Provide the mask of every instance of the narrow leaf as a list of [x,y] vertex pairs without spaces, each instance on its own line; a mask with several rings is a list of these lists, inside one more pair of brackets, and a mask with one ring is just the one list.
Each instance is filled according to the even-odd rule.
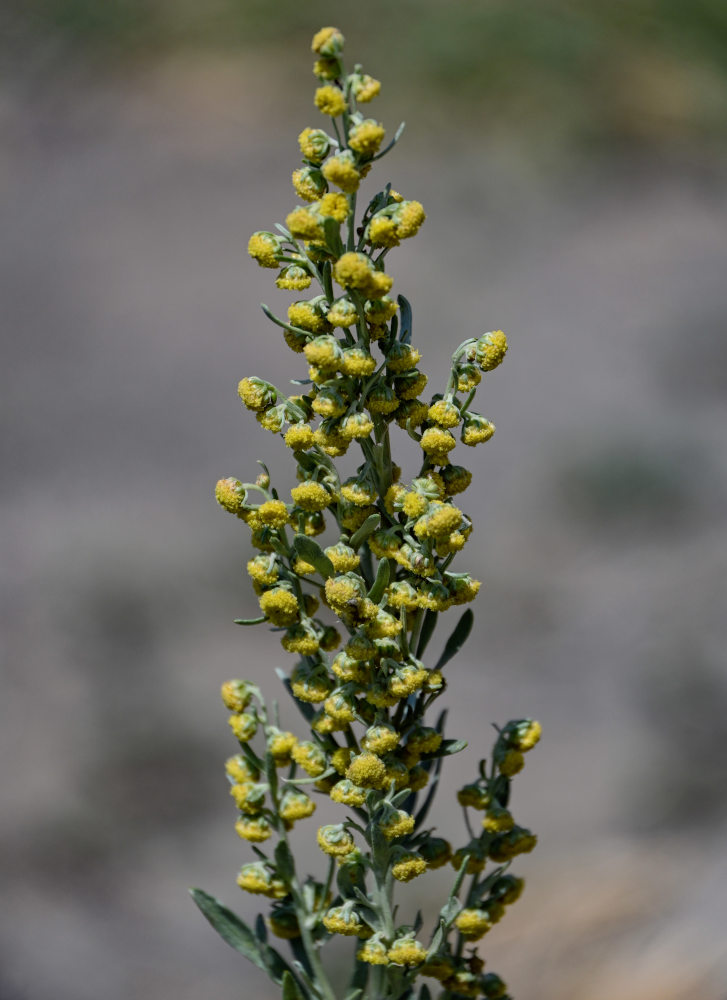
[[363,543],[377,528],[381,519],[378,514],[371,514],[353,535],[350,540],[349,544],[352,549],[357,550]]
[[433,634],[438,618],[438,612],[428,609],[425,615],[415,656],[420,660]]
[[471,609],[467,609],[460,618],[455,628],[447,642],[443,651],[434,669],[440,669],[456,655],[465,643],[471,631],[474,619],[473,613]]
[[374,603],[378,603],[383,595],[390,578],[390,564],[388,558],[383,558],[379,564],[375,581],[368,594],[368,598]]
[[275,848],[274,855],[279,877],[285,882],[289,882],[294,875],[294,868],[292,856],[285,840],[280,840]]
[[304,1000],[304,996],[290,971],[286,970],[282,976],[282,1000]]
[[436,752],[438,757],[443,757],[452,755],[460,752],[468,746],[467,741],[461,740],[443,740],[439,748]]
[[255,625],[263,623],[266,620],[265,615],[257,618],[251,619],[238,619],[234,620],[234,624],[245,626]]
[[397,299],[400,309],[400,319],[401,327],[399,337],[401,342],[407,344],[411,342],[412,332],[412,312],[410,304],[404,296],[399,295]]
[[242,920],[214,897],[199,889],[191,889],[190,893],[194,901],[208,921],[226,943],[245,956],[263,971],[267,970],[267,965],[263,956],[262,949],[253,932]]
[[323,577],[327,578],[335,574],[335,570],[331,561],[324,553],[320,545],[311,538],[302,534],[296,534],[293,541],[293,548],[303,560],[312,564]]
[[431,1000],[431,993],[429,988],[426,984],[422,984],[419,994],[419,1000]]

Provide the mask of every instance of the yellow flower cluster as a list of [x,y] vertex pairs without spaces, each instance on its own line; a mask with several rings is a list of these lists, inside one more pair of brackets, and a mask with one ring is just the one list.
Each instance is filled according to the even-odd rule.
[[[295,460],[296,482],[284,495],[273,488],[266,466],[254,484],[227,477],[215,485],[217,503],[248,526],[255,552],[246,564],[261,616],[238,624],[264,623],[277,633],[283,649],[297,658],[284,683],[308,722],[304,739],[280,728],[276,709],[269,714],[258,688],[244,681],[225,681],[221,695],[241,751],[225,763],[239,836],[255,845],[278,835],[279,847],[240,869],[239,886],[274,901],[268,922],[272,932],[304,949],[337,935],[363,938],[358,960],[381,968],[382,996],[390,980],[403,993],[418,975],[433,976],[451,996],[504,996],[505,985],[460,945],[480,939],[520,895],[523,882],[511,875],[485,876],[485,869],[533,849],[537,838],[516,823],[508,807],[510,782],[541,735],[534,720],[514,720],[498,733],[490,768],[456,794],[461,806],[482,812],[478,835],[459,848],[423,829],[420,793],[438,775],[442,760],[465,744],[443,738],[442,726],[427,725],[427,712],[446,687],[444,667],[469,630],[472,612],[465,611],[437,666],[430,665],[426,651],[438,615],[475,600],[481,582],[450,565],[470,539],[474,525],[457,498],[471,486],[472,471],[451,461],[458,442],[469,448],[490,440],[496,428],[470,406],[483,375],[500,366],[509,346],[500,329],[465,341],[454,353],[445,391],[425,396],[428,380],[412,338],[412,314],[407,300],[394,294],[388,252],[418,234],[427,216],[422,204],[385,186],[364,205],[358,203],[360,185],[387,150],[385,126],[359,109],[378,95],[381,84],[359,67],[345,72],[341,31],[325,26],[313,39],[316,108],[324,117],[323,127],[305,127],[297,137],[302,163],[291,170],[296,202],[277,231],[259,230],[249,238],[248,253],[263,268],[277,269],[276,288],[295,294],[283,309],[264,309],[301,365],[290,397],[259,376],[241,379],[238,396],[263,428],[281,437]],[[396,927],[390,888],[448,864],[472,878],[465,906],[449,908],[439,943],[427,949],[410,926]],[[325,883],[299,877],[289,856],[288,830],[315,812],[317,796],[324,796],[341,820],[319,826],[315,839],[330,865]],[[410,480],[392,460],[392,436],[414,439],[422,466]],[[361,457],[342,474],[334,460],[350,450]],[[453,949],[448,934],[459,934],[459,946]]]

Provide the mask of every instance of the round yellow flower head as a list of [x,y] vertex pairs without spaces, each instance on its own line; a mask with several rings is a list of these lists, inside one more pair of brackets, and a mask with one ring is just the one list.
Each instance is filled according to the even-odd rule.
[[442,838],[429,836],[418,848],[419,852],[427,863],[428,869],[436,869],[445,865],[451,860],[452,854],[452,848],[448,841]]
[[328,58],[337,58],[342,53],[345,40],[343,35],[337,27],[328,26],[322,28],[314,35],[311,47],[313,52],[318,55]]
[[263,594],[259,600],[260,607],[263,613],[273,625],[282,626],[290,625],[297,621],[299,614],[298,601],[292,592],[282,587],[275,587]]
[[257,510],[258,515],[263,523],[275,528],[279,528],[283,526],[287,523],[289,514],[287,507],[282,501],[276,500],[264,502]]
[[362,788],[346,778],[344,778],[335,784],[330,792],[330,796],[333,801],[350,806],[363,806],[366,800],[366,789]]
[[493,805],[488,808],[482,821],[483,829],[488,833],[498,833],[507,832],[513,828],[514,822],[512,815],[508,810],[498,805]]
[[357,322],[358,314],[355,304],[347,298],[343,297],[336,300],[327,314],[328,321],[334,326],[345,328],[349,328]]
[[282,819],[289,823],[311,816],[316,808],[315,802],[308,796],[297,790],[290,790],[285,792],[280,802],[279,813]]
[[291,752],[291,757],[310,777],[318,777],[326,771],[327,767],[326,756],[319,746],[309,741],[301,741],[294,746]]
[[400,735],[394,727],[388,723],[382,723],[369,728],[364,735],[361,742],[363,748],[375,754],[384,754],[396,749],[401,739]]
[[472,473],[462,466],[454,465],[449,465],[444,467],[441,471],[442,478],[447,496],[451,496],[465,491],[470,485],[472,478]]
[[511,831],[497,836],[490,845],[489,856],[492,860],[498,863],[506,862],[517,855],[531,852],[537,844],[537,836],[532,834],[530,830],[520,827],[515,827]]
[[257,815],[261,812],[264,806],[267,786],[250,782],[232,785],[230,788],[230,794],[238,808],[242,812],[252,816]]
[[419,853],[402,851],[396,855],[396,859],[390,870],[394,878],[402,882],[407,882],[417,877],[425,872],[427,868],[427,863]]
[[344,93],[337,87],[333,85],[324,85],[316,90],[314,100],[316,107],[320,110],[322,114],[332,117],[340,116],[346,109],[347,105]]
[[346,773],[346,777],[358,786],[369,788],[381,788],[384,782],[386,773],[385,763],[378,757],[368,751],[353,757]]
[[277,767],[278,766],[286,766],[290,763],[292,751],[298,742],[294,734],[288,731],[281,731],[275,727],[268,727],[267,731],[268,749]]
[[361,920],[356,910],[349,906],[344,905],[329,909],[323,918],[323,925],[332,933],[348,936],[357,936],[364,930],[365,926]]
[[425,220],[426,215],[421,204],[417,201],[402,201],[399,205],[394,216],[397,226],[397,236],[401,239],[414,237]]
[[258,723],[257,716],[253,713],[238,713],[230,716],[228,720],[229,725],[239,742],[246,743],[250,741],[254,736],[257,730]]
[[461,438],[463,443],[470,446],[474,446],[489,440],[493,435],[495,431],[495,425],[479,414],[468,412],[465,416],[462,429]]
[[450,400],[442,399],[430,406],[428,413],[428,418],[435,423],[444,428],[450,428],[456,426],[460,421],[460,414],[459,410]]
[[326,192],[327,186],[320,170],[309,167],[304,167],[295,170],[292,175],[292,182],[295,190],[299,197],[306,201],[313,202],[322,197]]
[[272,829],[267,821],[264,817],[254,816],[242,816],[235,824],[235,829],[238,835],[243,839],[253,843],[261,843],[268,839],[272,834]]
[[411,936],[407,935],[396,940],[389,950],[388,955],[389,961],[395,964],[411,967],[420,965],[425,961],[427,954],[427,949],[418,941]]
[[323,218],[333,218],[337,223],[342,223],[347,219],[350,210],[346,196],[338,192],[330,192],[321,198],[316,207],[318,214]]
[[355,844],[352,836],[345,828],[342,824],[332,824],[320,827],[317,833],[317,841],[319,846],[324,853],[333,856],[343,856],[351,853],[355,848]]
[[514,876],[508,872],[497,879],[491,889],[491,895],[501,902],[506,905],[511,905],[519,899],[523,891],[525,884],[524,879]]
[[311,427],[305,423],[291,424],[286,433],[284,439],[286,445],[296,451],[305,451],[311,448],[314,444],[313,431]]
[[316,653],[319,648],[319,640],[317,635],[308,623],[299,623],[287,629],[281,640],[281,644],[287,652],[294,653],[305,656],[310,656]]
[[245,377],[238,383],[238,394],[246,407],[252,411],[259,412],[267,409],[277,401],[277,392],[271,384],[256,377]]
[[294,912],[288,909],[280,909],[272,911],[268,919],[268,924],[272,932],[279,938],[286,940],[292,940],[300,937],[300,927],[296,916]]
[[377,824],[384,836],[389,840],[408,835],[414,828],[414,817],[402,810],[389,807],[384,809],[383,813]]
[[307,332],[314,333],[323,333],[331,328],[324,314],[319,308],[319,302],[314,301],[298,301],[291,304],[288,308],[288,317],[291,324]]
[[353,84],[353,91],[356,101],[360,103],[368,103],[379,94],[381,87],[381,83],[367,74],[359,75],[352,76]]
[[376,361],[368,351],[361,347],[350,347],[343,350],[343,357],[341,365],[341,371],[346,375],[358,378],[364,378],[372,374],[376,368]]
[[316,240],[323,238],[323,231],[319,220],[315,214],[309,208],[303,207],[298,207],[286,216],[286,225],[294,238],[305,240]]
[[372,965],[389,965],[388,953],[388,949],[380,935],[375,935],[367,941],[357,953],[358,960]]
[[315,512],[324,510],[334,499],[328,491],[322,484],[311,481],[307,481],[291,489],[291,495],[295,504],[305,511]]
[[505,732],[511,744],[517,749],[523,752],[526,752],[533,748],[540,740],[542,732],[541,724],[534,720],[526,719],[511,723],[505,728]]
[[291,264],[282,269],[276,281],[277,287],[284,290],[303,290],[311,286],[312,278],[309,272],[299,265]]
[[458,915],[455,920],[455,925],[462,935],[465,940],[474,941],[481,939],[487,931],[491,930],[492,924],[488,918],[488,914],[483,910],[471,908],[464,908]]
[[525,761],[522,751],[514,749],[509,749],[497,760],[498,768],[501,774],[511,777],[523,769]]
[[426,373],[416,370],[404,373],[400,378],[395,379],[395,388],[398,396],[404,400],[414,399],[423,391],[427,384],[428,378]]
[[367,237],[370,243],[375,246],[392,247],[399,245],[399,241],[396,224],[391,216],[386,210],[382,210],[373,216],[367,228]]
[[493,332],[487,332],[480,337],[475,346],[475,360],[483,371],[488,371],[492,370],[501,364],[508,349],[507,337],[501,329]]
[[223,703],[227,709],[233,712],[242,712],[249,704],[252,698],[253,694],[252,688],[249,682],[235,679],[224,682],[221,688],[221,695]]
[[271,870],[265,863],[259,861],[246,864],[241,869],[237,877],[237,884],[246,891],[255,894],[259,894],[276,898],[282,898],[280,890],[283,889],[282,895],[286,894],[284,887]]
[[255,782],[259,776],[259,772],[253,769],[241,754],[237,754],[227,759],[225,766],[226,774],[236,783],[243,784],[249,782]]
[[304,158],[316,165],[320,165],[328,154],[331,143],[331,139],[323,130],[319,129],[306,128],[299,135],[298,140],[301,152]]
[[349,137],[349,146],[356,152],[363,156],[369,157],[374,156],[379,149],[385,135],[385,129],[378,123],[372,119],[365,119],[350,130]]
[[423,434],[420,443],[422,450],[429,456],[431,460],[437,464],[447,464],[447,455],[456,445],[456,441],[450,432],[438,427],[432,427],[426,429]]
[[243,511],[246,494],[244,488],[239,480],[230,477],[218,481],[215,487],[215,496],[218,504],[231,513],[238,515]]
[[361,179],[361,174],[357,168],[353,153],[349,150],[345,150],[328,158],[322,168],[323,175],[328,182],[334,184],[346,193],[353,193],[358,189]]
[[421,358],[420,352],[411,346],[400,341],[395,341],[387,351],[386,364],[389,371],[396,374],[413,369]]
[[283,251],[280,237],[270,232],[259,231],[252,234],[248,244],[248,254],[257,261],[260,266],[268,268],[276,268],[280,257]]
[[324,548],[324,553],[331,561],[337,573],[346,573],[356,569],[360,562],[360,556],[349,546],[340,541],[334,545]]

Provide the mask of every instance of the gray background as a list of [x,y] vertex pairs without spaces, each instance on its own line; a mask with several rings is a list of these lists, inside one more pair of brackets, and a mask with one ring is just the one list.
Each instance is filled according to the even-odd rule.
[[[250,676],[276,697],[275,667],[290,661],[266,630],[237,630],[231,619],[256,613],[243,565],[250,554],[247,530],[217,508],[211,490],[219,476],[254,477],[257,457],[269,462],[281,490],[292,484],[284,449],[241,408],[234,386],[247,373],[281,383],[305,372],[257,307],[262,299],[283,312],[288,299],[246,255],[248,233],[282,219],[295,202],[289,183],[301,127],[316,123],[308,38],[321,23],[339,23],[348,36],[348,54],[385,82],[375,113],[391,131],[406,117],[407,135],[373,176],[424,202],[429,217],[418,238],[391,254],[389,270],[414,307],[414,334],[434,391],[444,383],[449,353],[465,337],[502,326],[512,342],[505,364],[480,389],[478,408],[498,425],[493,441],[460,457],[475,470],[464,504],[477,528],[458,564],[482,580],[474,637],[449,670],[450,735],[470,739],[470,749],[447,767],[437,820],[445,836],[465,837],[452,797],[492,742],[490,724],[525,715],[541,719],[545,736],[516,783],[515,816],[541,836],[537,851],[514,867],[529,879],[525,897],[487,938],[482,952],[520,1000],[725,1000],[725,803],[727,678],[725,674],[727,193],[724,133],[726,25],[721,5],[490,4],[403,3],[385,17],[385,5],[257,4],[170,5],[56,0],[6,12],[0,167],[3,348],[2,567],[3,665],[0,1000],[183,1000],[274,995],[261,975],[215,938],[185,894],[198,884],[252,915],[233,878],[251,851],[236,838],[222,763],[233,750],[217,688],[227,676]],[[406,889],[409,908],[447,891],[448,875],[433,873]],[[321,811],[294,833],[303,858],[320,865],[312,839]],[[395,444],[407,472],[417,451],[402,433]]]

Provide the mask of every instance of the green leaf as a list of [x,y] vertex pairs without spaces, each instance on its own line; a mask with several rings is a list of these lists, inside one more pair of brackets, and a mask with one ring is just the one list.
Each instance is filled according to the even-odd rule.
[[353,535],[349,542],[350,547],[357,550],[363,543],[378,527],[381,517],[377,514],[371,514]]
[[399,337],[401,342],[407,344],[411,342],[412,332],[412,312],[410,304],[404,296],[399,295],[397,299],[400,308],[401,326]]
[[426,612],[422,626],[419,640],[415,654],[418,659],[421,658],[430,640],[435,628],[438,618],[438,612],[428,609]]
[[368,594],[368,598],[374,603],[378,603],[383,595],[389,581],[391,573],[389,559],[385,558],[380,561],[377,572],[376,578]]
[[443,651],[434,669],[440,669],[456,655],[465,643],[471,631],[474,619],[473,613],[471,609],[467,609],[460,618],[455,628],[447,642]]
[[267,971],[267,964],[260,944],[251,929],[236,915],[214,897],[199,889],[190,889],[191,896],[207,920],[222,938],[228,944],[247,958],[263,971]]
[[452,755],[460,752],[468,746],[467,741],[461,740],[443,740],[439,748],[436,752],[437,757],[443,757]]
[[343,246],[340,235],[340,224],[330,217],[326,217],[323,222],[324,232],[324,238],[327,246],[335,256],[340,256],[343,250]]
[[313,565],[320,574],[325,578],[332,577],[335,573],[335,569],[331,561],[324,553],[320,545],[311,538],[302,534],[296,534],[293,541],[293,547],[297,554],[305,561]]
[[282,976],[282,1000],[305,1000],[304,996],[290,971],[286,970]]
[[363,993],[366,988],[368,979],[370,966],[366,963],[357,961],[354,973],[350,983],[349,989],[344,1000],[357,1000]]
[[255,625],[263,623],[266,620],[265,615],[257,618],[251,619],[238,619],[234,620],[234,624],[245,626]]
[[286,841],[281,839],[276,846],[274,854],[278,875],[285,882],[290,882],[294,875],[294,865],[292,856]]
[[428,986],[426,984],[422,984],[419,995],[419,1000],[431,1000],[431,993]]

